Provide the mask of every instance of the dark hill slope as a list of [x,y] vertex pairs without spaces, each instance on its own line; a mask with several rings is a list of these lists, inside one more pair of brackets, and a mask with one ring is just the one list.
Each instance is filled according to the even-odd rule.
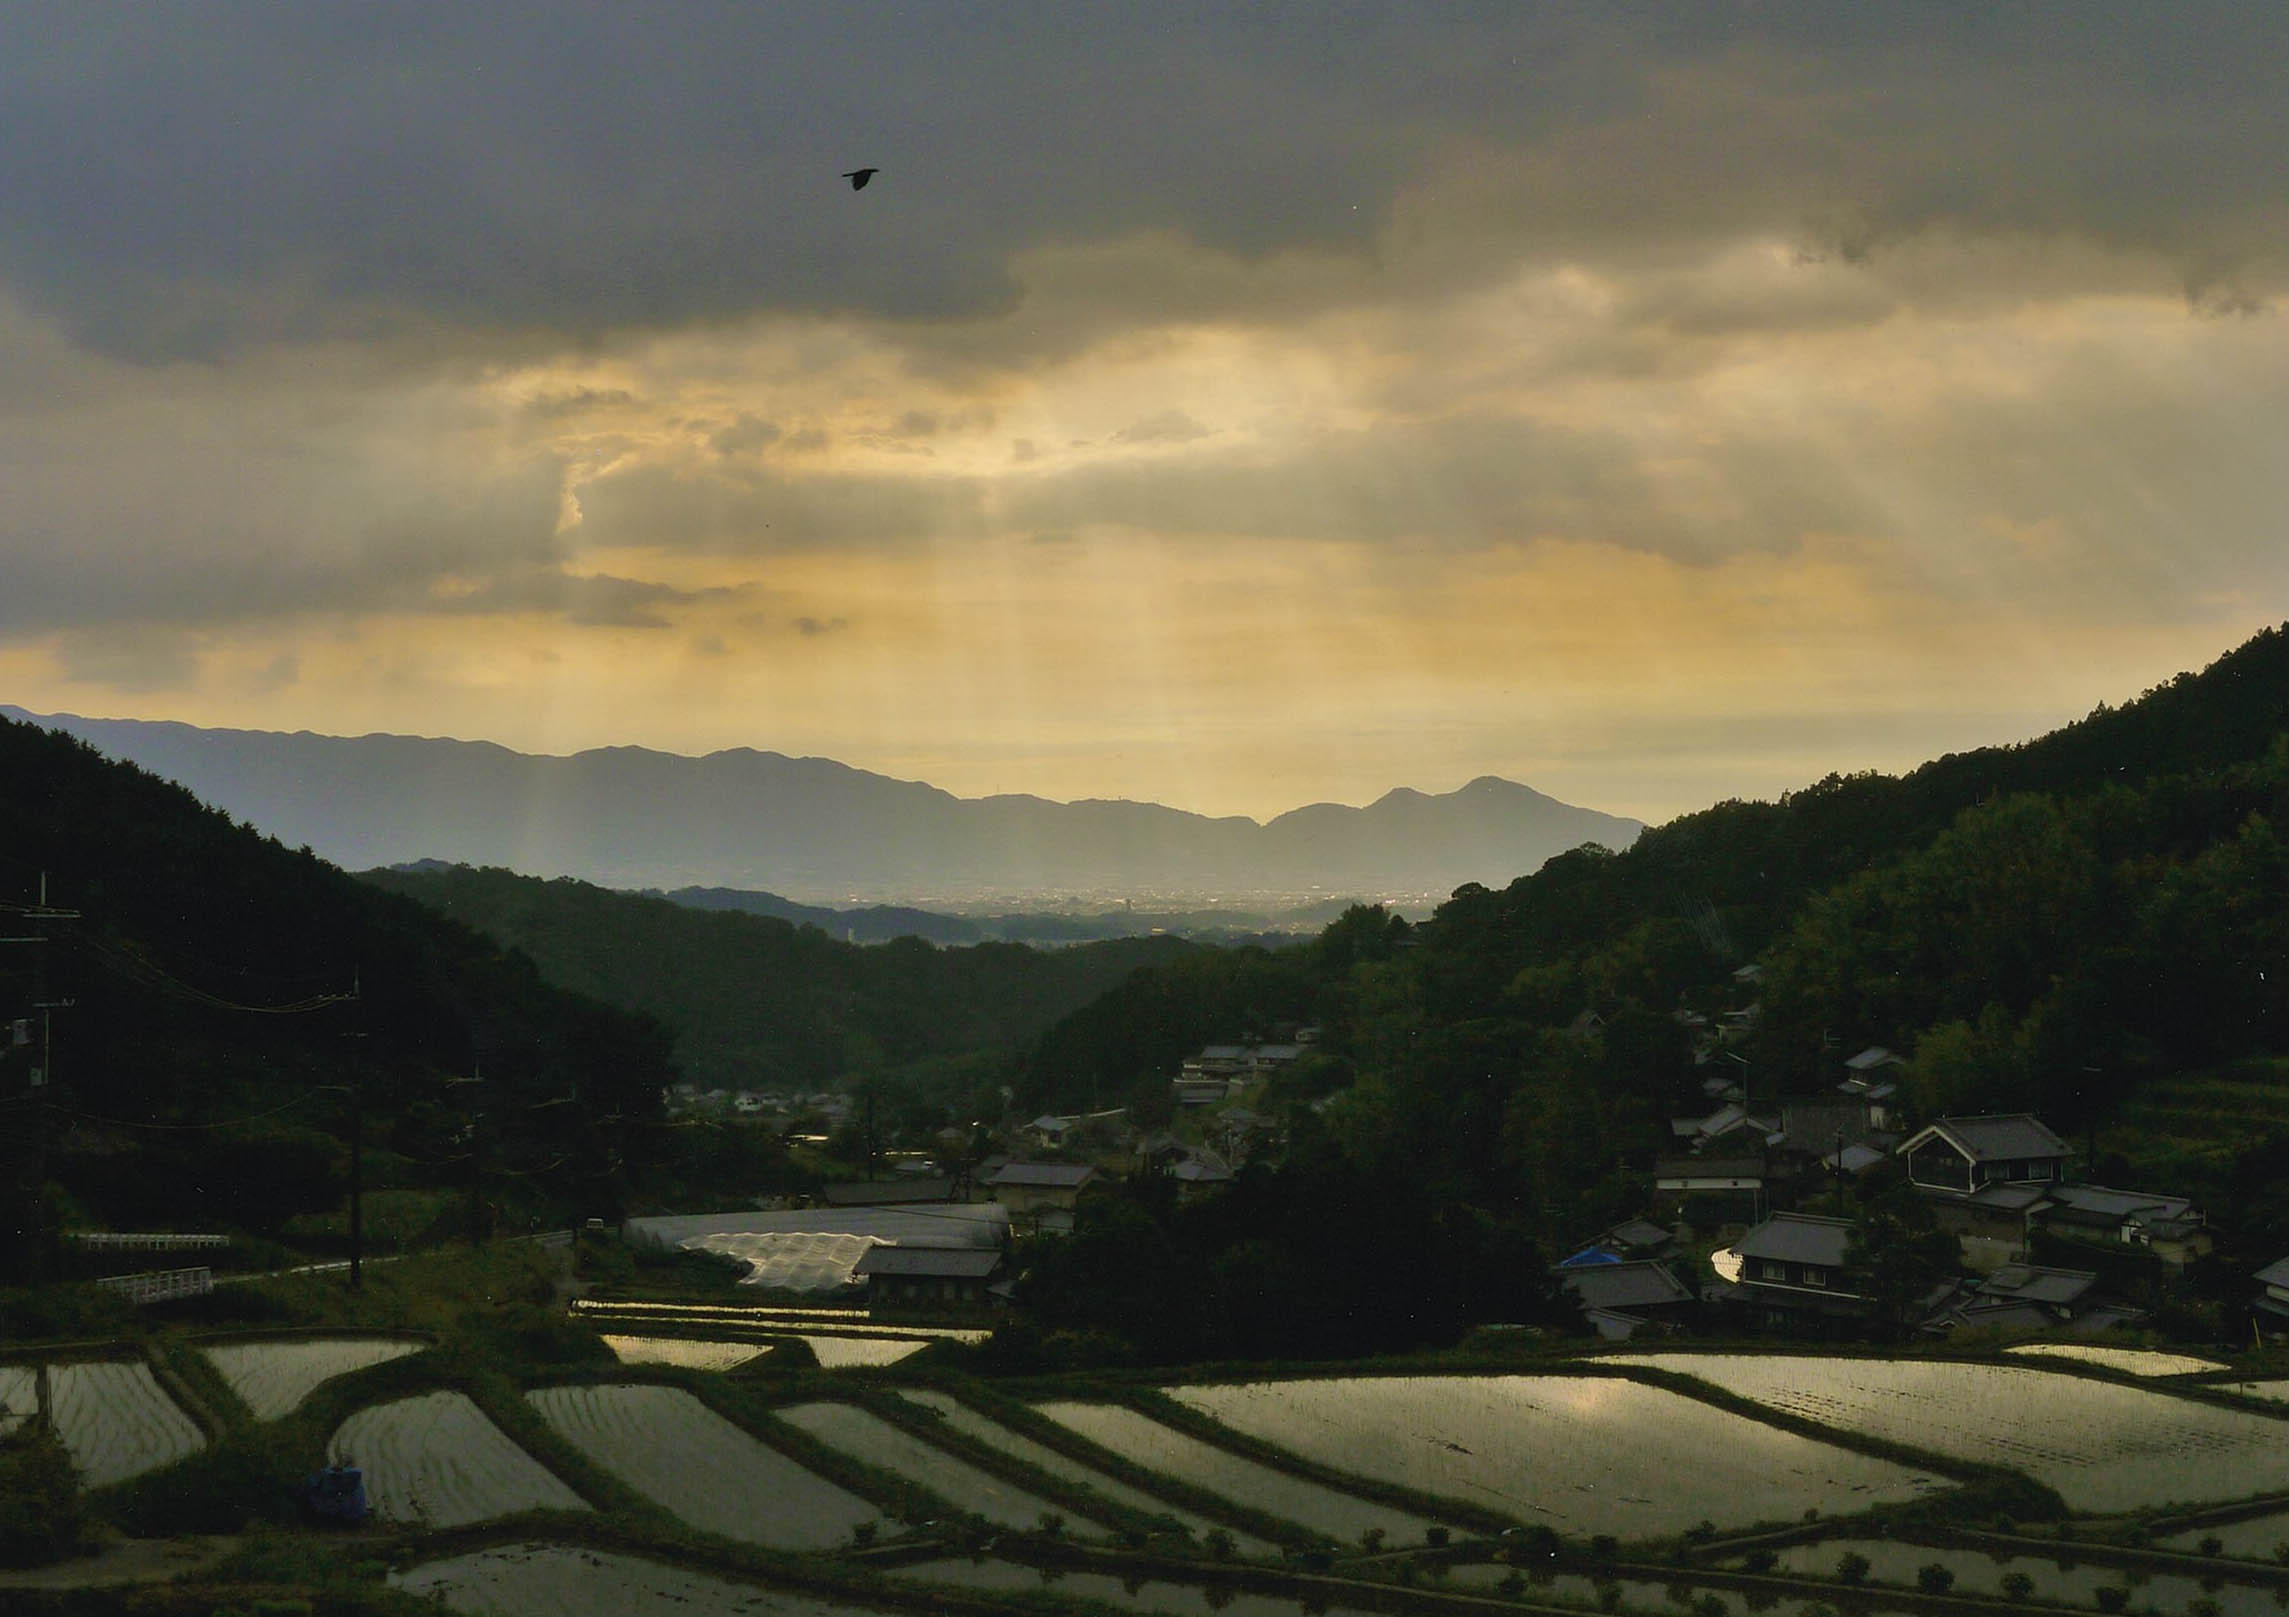
[[365,880],[433,907],[531,955],[552,982],[655,1017],[676,1031],[678,1058],[692,1080],[713,1085],[814,1088],[831,1080],[941,1058],[1008,1050],[1119,983],[1138,967],[1187,953],[1194,947],[1172,937],[1117,940],[1052,951],[992,942],[942,950],[913,937],[870,948],[831,937],[817,927],[731,910],[700,910],[659,897],[614,892],[567,878],[543,880],[496,869],[434,868],[369,872]]
[[[445,1082],[482,1061],[505,1164],[557,1162],[536,1184],[607,1172],[616,1143],[591,1135],[591,1121],[610,1116],[632,1127],[657,1114],[659,1086],[669,1077],[666,1035],[640,1019],[550,988],[529,962],[465,928],[230,821],[177,787],[60,734],[0,719],[0,898],[20,907],[34,900],[45,872],[50,903],[79,917],[41,922],[6,916],[12,936],[43,925],[53,942],[0,949],[0,1022],[31,1015],[38,994],[73,1002],[55,1013],[55,1085],[30,1091],[31,1049],[0,1040],[0,1095],[13,1097],[8,1124],[19,1142],[44,1128],[59,1141],[70,1187],[102,1208],[136,1190],[135,1211],[177,1223],[225,1220],[262,1187],[229,1183],[234,1146],[292,1131],[339,1130],[346,1107],[335,1086],[356,1077],[366,1085],[370,1137],[413,1158],[442,1158],[463,1108],[447,1101]],[[527,1114],[522,1107],[571,1092],[584,1104]],[[311,1005],[357,988],[356,1002]]]

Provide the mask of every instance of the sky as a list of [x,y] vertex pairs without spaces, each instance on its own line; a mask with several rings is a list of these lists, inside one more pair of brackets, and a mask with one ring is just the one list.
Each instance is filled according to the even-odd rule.
[[0,4],[0,698],[34,710],[254,728],[465,736],[544,753],[615,744],[817,754],[969,794],[1128,797],[1247,815],[1503,775],[1577,803],[1648,819],[2037,733],[2203,663],[2288,613],[2289,7],[2265,3],[1847,4],[771,4]]

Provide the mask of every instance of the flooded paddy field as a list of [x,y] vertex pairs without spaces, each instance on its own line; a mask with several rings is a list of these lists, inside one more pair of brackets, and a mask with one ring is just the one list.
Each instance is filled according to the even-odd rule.
[[[896,1568],[894,1576],[990,1592],[1043,1591],[1086,1598],[1138,1613],[1165,1613],[1172,1617],[1294,1617],[1302,1607],[1297,1594],[1269,1595],[1207,1585],[1162,1581],[1127,1580],[1109,1573],[1035,1567],[1002,1560],[943,1559]],[[1328,1617],[1372,1617],[1366,1608],[1334,1605],[1310,1607]]]
[[2289,1564],[2289,1555],[2282,1554],[2282,1546],[2289,1545],[2289,1510],[2235,1522],[2187,1530],[2156,1540],[2160,1547],[2186,1553],[2200,1553],[2203,1542],[2215,1539],[2219,1546],[2217,1553],[2228,1557]]
[[2073,1509],[2103,1513],[2289,1489],[2289,1426],[2259,1414],[2224,1409],[2156,1391],[2018,1367],[1947,1362],[1673,1353],[1620,1356],[1605,1362],[1634,1363],[1697,1376],[1715,1386],[1805,1419],[1974,1461],[2013,1467],[2056,1489]]
[[1565,1533],[1645,1537],[1675,1533],[1704,1519],[1726,1526],[1800,1518],[1808,1508],[1834,1515],[1912,1498],[1946,1480],[1790,1433],[1662,1389],[1604,1377],[1490,1376],[1486,1377],[1373,1377],[1170,1388],[1168,1395],[1253,1437],[1329,1467],[1486,1506],[1524,1523],[1545,1523]]
[[1922,1568],[1937,1564],[1953,1575],[1952,1594],[2020,1598],[2004,1587],[2005,1579],[2020,1575],[2032,1581],[2024,1603],[2096,1609],[2101,1589],[2125,1590],[2125,1609],[2132,1612],[2184,1613],[2197,1600],[2215,1601],[2221,1617],[2275,1617],[2289,1606],[2289,1591],[2264,1585],[2081,1561],[2070,1555],[2011,1554],[1872,1539],[1837,1538],[1780,1549],[1774,1572],[1833,1579],[1843,1556],[1853,1553],[1868,1561],[1868,1583],[1914,1590]]
[[797,1338],[811,1348],[821,1368],[832,1369],[879,1366],[898,1362],[920,1351],[930,1344],[924,1341],[882,1337],[804,1335]]
[[2032,1358],[2054,1358],[2090,1364],[2137,1376],[2167,1377],[2223,1370],[2227,1366],[2217,1361],[2160,1350],[2099,1345],[2042,1343],[2021,1345],[2004,1349],[2007,1354]]
[[347,1335],[336,1337],[238,1343],[201,1344],[200,1351],[259,1420],[277,1419],[291,1413],[315,1388],[334,1378],[425,1350],[425,1343],[397,1338]]
[[629,1555],[562,1544],[530,1543],[502,1546],[424,1564],[391,1576],[390,1585],[407,1593],[439,1601],[446,1610],[506,1617],[624,1617],[628,1614],[673,1611],[684,1617],[867,1617],[871,1609],[708,1575]]
[[[944,1393],[908,1390],[903,1397],[939,1414],[955,1431],[1050,1474],[1086,1487],[1109,1500],[1144,1513],[1167,1517],[1179,1523],[1198,1541],[1221,1525],[1179,1508],[1002,1425]],[[1279,1548],[1229,1528],[1222,1529],[1233,1537],[1238,1553],[1249,1558],[1277,1556]]]
[[2234,1392],[2246,1396],[2280,1402],[2289,1402],[2289,1380],[2264,1380],[2218,1384],[2219,1390]]
[[[1046,1512],[1068,1517],[1067,1509],[1019,1488],[852,1405],[820,1401],[776,1410],[773,1415],[854,1459],[923,1486],[962,1509],[1010,1528],[1033,1529]],[[1101,1530],[1077,1521],[1069,1528],[1077,1536],[1101,1536]]]
[[1381,1531],[1394,1546],[1423,1542],[1434,1522],[1411,1513],[1338,1491],[1275,1469],[1173,1429],[1125,1407],[1099,1403],[1061,1401],[1038,1405],[1040,1413],[1134,1464],[1167,1475],[1340,1542],[1355,1543],[1368,1531]]
[[879,1519],[878,1508],[808,1470],[707,1407],[687,1392],[671,1387],[624,1385],[549,1388],[525,1395],[550,1426],[590,1458],[694,1527],[779,1549],[816,1551],[849,1543],[856,1526]]
[[439,1391],[365,1408],[346,1419],[328,1444],[330,1457],[363,1468],[374,1511],[391,1520],[437,1527],[459,1526],[532,1508],[589,1509],[575,1492],[510,1439],[462,1392]]
[[696,1340],[683,1338],[634,1335],[601,1335],[600,1339],[622,1364],[665,1364],[673,1367],[712,1371],[730,1371],[769,1352],[768,1343]]
[[[192,1418],[164,1392],[144,1362],[118,1360],[62,1362],[48,1367],[51,1404],[56,1427],[86,1486],[101,1487],[168,1464],[203,1447],[206,1439]],[[14,1415],[29,1415],[37,1410],[36,1369],[27,1365],[0,1365],[0,1409]]]

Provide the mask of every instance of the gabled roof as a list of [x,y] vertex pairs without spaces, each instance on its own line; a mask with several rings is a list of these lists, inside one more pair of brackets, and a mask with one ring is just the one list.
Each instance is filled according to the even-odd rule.
[[1982,1186],[1962,1199],[1972,1205],[2002,1211],[2023,1212],[2046,1200],[2056,1187],[2048,1182],[2038,1184],[1994,1182]]
[[2270,1286],[2289,1287],[2289,1257],[2285,1257],[2258,1271],[2253,1278],[2260,1284]]
[[1094,1165],[1081,1164],[1029,1163],[1008,1163],[992,1176],[990,1183],[997,1186],[1004,1185],[1055,1188],[1078,1188],[1094,1177],[1097,1171]]
[[1649,1307],[1694,1301],[1694,1296],[1666,1265],[1656,1260],[1609,1264],[1566,1270],[1561,1281],[1585,1309],[1621,1309]]
[[1995,1270],[1980,1282],[1977,1289],[1982,1296],[1995,1299],[2060,1306],[2071,1305],[2094,1287],[2098,1278],[2095,1272],[2009,1263]]
[[856,1263],[852,1274],[860,1278],[876,1275],[979,1279],[993,1274],[1003,1263],[1003,1255],[998,1248],[959,1248],[877,1245],[870,1248]]
[[1605,1238],[1627,1248],[1657,1246],[1674,1240],[1673,1231],[1646,1218],[1634,1218],[1618,1224],[1608,1231]]
[[1741,1238],[1732,1249],[1743,1256],[1840,1268],[1855,1227],[1846,1220],[1783,1211],[1772,1215]]
[[2069,1150],[2065,1142],[2031,1113],[1941,1118],[1905,1142],[1901,1152],[1911,1152],[1930,1139],[1941,1138],[1974,1162],[2022,1160],[2066,1156]]

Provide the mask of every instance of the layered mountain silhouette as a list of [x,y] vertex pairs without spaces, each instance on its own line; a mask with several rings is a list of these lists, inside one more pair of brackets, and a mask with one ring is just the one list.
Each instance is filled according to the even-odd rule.
[[1500,885],[1587,841],[1623,849],[1644,829],[1640,822],[1566,804],[1519,784],[1487,776],[1443,796],[1399,788],[1363,808],[1317,803],[1262,823],[1128,801],[1055,802],[1023,794],[970,799],[826,760],[739,749],[695,757],[621,746],[562,756],[526,755],[489,743],[376,734],[352,738],[29,713],[2,706],[0,712],[75,735],[103,752],[180,783],[211,805],[352,870],[428,858],[633,887],[760,887],[799,899],[1020,897],[1045,894],[1442,893],[1469,881]]

